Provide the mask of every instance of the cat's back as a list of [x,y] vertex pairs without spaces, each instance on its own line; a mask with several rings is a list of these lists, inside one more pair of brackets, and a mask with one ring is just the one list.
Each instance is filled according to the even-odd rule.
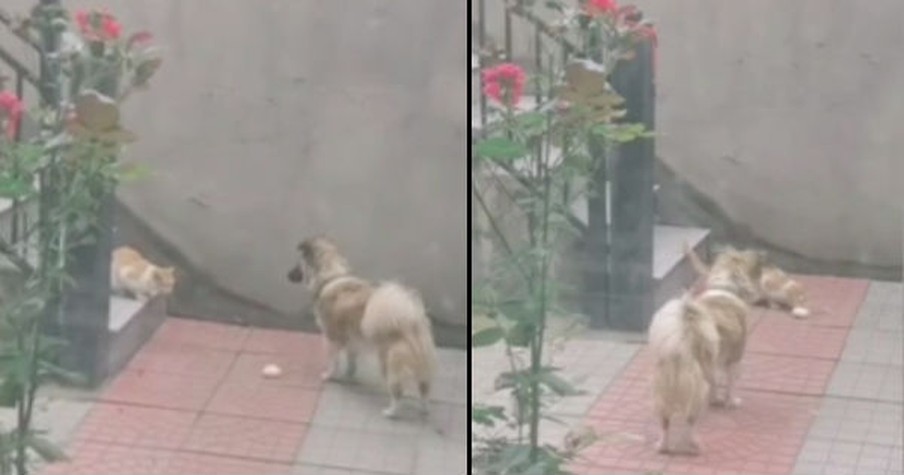
[[143,272],[148,263],[144,257],[136,250],[128,246],[123,246],[114,250],[111,261],[111,265],[115,273],[121,273],[128,274],[134,272]]

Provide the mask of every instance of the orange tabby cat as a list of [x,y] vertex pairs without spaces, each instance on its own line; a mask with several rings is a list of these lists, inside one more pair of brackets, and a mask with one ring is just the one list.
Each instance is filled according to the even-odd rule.
[[147,301],[156,296],[170,294],[173,290],[175,283],[175,270],[171,267],[160,267],[147,260],[136,250],[127,246],[122,246],[113,251],[111,263],[111,289],[115,292],[127,291],[143,302]]
[[806,307],[806,299],[805,290],[801,283],[795,280],[776,266],[767,266],[763,268],[760,280],[761,298],[771,308],[779,307],[791,310],[792,315],[798,318],[807,318],[811,312]]

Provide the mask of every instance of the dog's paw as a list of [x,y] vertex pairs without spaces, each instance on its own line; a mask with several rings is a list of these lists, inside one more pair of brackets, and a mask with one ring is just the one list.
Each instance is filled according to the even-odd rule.
[[655,445],[656,451],[659,453],[664,454],[668,454],[670,451],[667,443],[665,437],[660,437],[657,441]]
[[384,416],[387,418],[392,419],[397,418],[399,415],[399,407],[396,405],[390,405],[382,411]]
[[738,396],[735,396],[731,398],[726,406],[729,408],[737,408],[741,407],[743,402],[742,398]]

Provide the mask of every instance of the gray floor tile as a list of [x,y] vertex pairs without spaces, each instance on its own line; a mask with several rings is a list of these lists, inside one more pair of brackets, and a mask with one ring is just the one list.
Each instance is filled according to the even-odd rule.
[[300,465],[296,465],[292,473],[294,475],[384,475],[377,472],[340,469],[307,464]]
[[854,324],[855,329],[876,329],[887,332],[901,333],[904,322],[904,287],[901,283],[879,282],[873,281],[870,285],[867,295],[859,311],[857,319]]
[[466,474],[468,462],[468,446],[462,441],[436,435],[421,437],[418,441],[417,454],[413,473],[417,475],[433,475]]
[[853,363],[869,363],[881,365],[893,365],[899,367],[904,365],[904,340],[899,332],[891,332],[877,328],[854,328],[849,333],[844,350],[841,357],[841,361]]
[[901,366],[887,365],[878,365],[867,363],[856,363],[840,361],[835,370],[826,395],[838,397],[852,397],[901,403],[904,398],[904,379],[902,375]]
[[418,436],[414,434],[392,434],[368,432],[354,430],[312,426],[307,436],[297,463],[361,471],[373,471],[381,473],[409,475],[413,473],[418,443]]
[[437,367],[435,380],[431,392],[431,398],[439,402],[458,404],[468,404],[468,375],[467,352],[460,350],[439,349],[437,355]]
[[825,399],[819,412],[809,432],[809,436],[822,439],[835,440],[901,447],[904,428],[902,408],[900,404],[830,397]]
[[895,459],[902,456],[901,448],[892,446],[867,444],[860,442],[853,442],[812,439],[807,440],[798,457],[793,473],[803,475],[856,474],[873,475],[895,473],[896,464]]

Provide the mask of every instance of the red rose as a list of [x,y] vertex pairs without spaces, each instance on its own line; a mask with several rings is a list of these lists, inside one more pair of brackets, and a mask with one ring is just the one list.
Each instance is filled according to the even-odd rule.
[[619,8],[615,0],[588,0],[585,6],[587,11],[590,15],[611,14],[616,12]]
[[9,140],[15,140],[21,121],[21,117],[24,110],[24,106],[20,99],[13,93],[8,91],[2,91],[0,94],[0,123],[6,121],[6,134]]
[[510,63],[504,63],[484,70],[482,74],[484,86],[483,91],[486,96],[499,103],[511,107],[515,107],[519,102],[521,98],[526,80],[526,76],[522,68],[516,64]]

